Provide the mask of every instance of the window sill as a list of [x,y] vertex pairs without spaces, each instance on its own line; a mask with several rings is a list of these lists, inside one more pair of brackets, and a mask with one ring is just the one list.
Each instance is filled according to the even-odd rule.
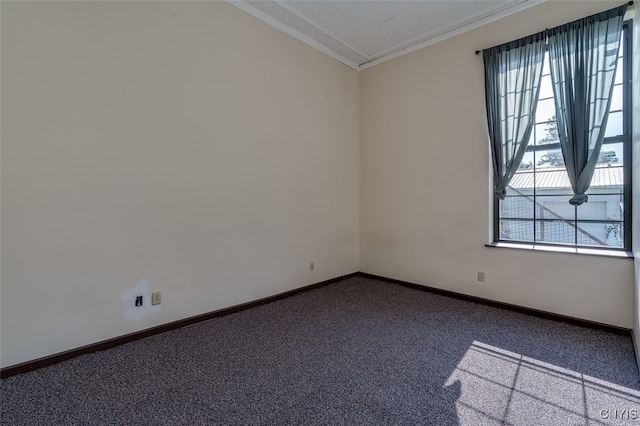
[[599,256],[606,257],[628,259],[633,259],[633,252],[622,250],[610,250],[593,248],[575,247],[567,247],[548,245],[521,243],[497,242],[484,245],[487,247],[496,248],[502,248],[522,250],[573,254]]

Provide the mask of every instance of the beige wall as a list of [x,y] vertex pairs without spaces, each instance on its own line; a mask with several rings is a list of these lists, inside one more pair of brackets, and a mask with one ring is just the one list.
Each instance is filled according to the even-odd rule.
[[[634,324],[632,260],[487,248],[490,218],[489,154],[485,121],[482,59],[472,52],[611,7],[611,2],[550,2],[367,70],[360,74],[226,4],[217,2],[133,2],[1,3],[1,183],[0,362],[3,367],[186,317],[256,299],[358,270],[625,327]],[[162,309],[131,310],[133,294],[163,291]],[[476,271],[486,272],[486,284],[476,282]]]
[[[490,165],[485,116],[482,56],[473,54],[475,50],[505,42],[616,6],[609,2],[555,2],[548,2],[466,33],[363,71],[360,76],[361,161],[360,166],[360,267],[362,271],[557,313],[630,328],[633,321],[633,260],[491,248],[483,246],[490,241]],[[486,283],[477,282],[477,271],[486,272]]]
[[[2,143],[1,182],[2,200],[1,365],[6,366],[183,318],[256,299],[358,270],[358,153],[359,135],[358,74],[344,65],[283,34],[224,2],[78,2],[16,3],[2,2]],[[146,281],[150,291],[162,291],[161,311],[146,307],[130,320],[133,295],[126,292],[138,283],[142,292]],[[315,262],[315,271],[309,272],[309,262]]]

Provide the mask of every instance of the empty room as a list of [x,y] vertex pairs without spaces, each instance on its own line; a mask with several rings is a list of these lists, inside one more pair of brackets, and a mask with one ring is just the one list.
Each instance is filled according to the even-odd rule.
[[640,153],[640,27],[637,2],[528,0],[452,1],[248,1],[1,1],[0,15],[0,423],[10,425],[138,424],[153,425],[483,425],[640,424],[639,321],[640,263]]

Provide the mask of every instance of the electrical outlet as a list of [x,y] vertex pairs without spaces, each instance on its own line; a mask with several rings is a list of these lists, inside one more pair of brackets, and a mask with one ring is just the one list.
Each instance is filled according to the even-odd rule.
[[314,262],[311,262],[309,268],[310,271],[314,271],[315,266]]
[[480,271],[478,271],[477,276],[477,280],[480,282],[485,282],[485,273]]
[[152,305],[156,305],[161,304],[161,292],[153,292],[151,295],[151,303]]

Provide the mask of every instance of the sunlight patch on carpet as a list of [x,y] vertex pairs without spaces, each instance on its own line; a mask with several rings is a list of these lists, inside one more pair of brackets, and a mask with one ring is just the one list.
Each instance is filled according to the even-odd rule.
[[459,392],[456,407],[460,425],[489,424],[501,424],[505,422],[516,425],[547,424],[583,424],[586,417],[595,424],[612,425],[637,425],[640,421],[640,391],[632,389],[490,345],[474,341],[447,380],[444,386],[449,390],[458,388]]

